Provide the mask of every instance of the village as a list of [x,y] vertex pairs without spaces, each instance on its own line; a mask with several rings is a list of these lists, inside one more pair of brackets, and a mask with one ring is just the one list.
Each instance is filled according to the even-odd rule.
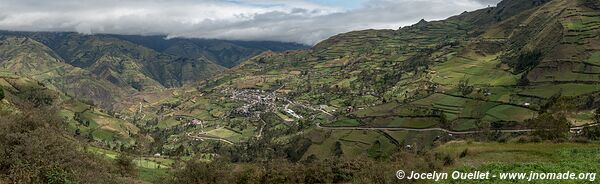
[[[253,89],[242,90],[234,89],[226,89],[221,92],[234,100],[239,101],[246,103],[242,106],[232,111],[232,114],[250,117],[254,116],[258,117],[261,113],[269,112],[278,113],[283,112],[297,120],[302,119],[304,118],[293,110],[289,108],[290,104],[295,104],[288,99],[281,97],[277,96],[276,92],[268,92],[263,90]],[[284,120],[289,121],[294,121],[294,119],[284,118]]]

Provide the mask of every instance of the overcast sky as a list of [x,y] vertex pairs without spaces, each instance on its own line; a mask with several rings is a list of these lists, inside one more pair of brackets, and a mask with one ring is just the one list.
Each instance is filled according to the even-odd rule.
[[423,18],[427,20],[439,20],[466,11],[470,11],[496,4],[499,0],[167,0],[23,0],[0,0],[0,29],[24,31],[72,31],[88,34],[102,33],[155,35],[164,34],[170,37],[190,37],[247,40],[261,40],[295,42],[311,45],[333,35],[354,30],[369,29],[396,29],[401,26],[411,25]]

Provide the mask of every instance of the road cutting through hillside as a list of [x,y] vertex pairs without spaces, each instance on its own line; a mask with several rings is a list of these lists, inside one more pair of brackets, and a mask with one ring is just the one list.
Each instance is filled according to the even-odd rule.
[[[437,131],[441,131],[446,133],[460,135],[481,133],[486,132],[481,130],[477,131],[454,131],[446,129],[440,128],[425,128],[421,129],[415,128],[411,128],[389,127],[354,127],[346,126],[334,127],[322,126],[318,122],[317,127],[321,129],[336,130],[384,130],[409,131],[420,132]],[[489,132],[513,133],[531,132],[535,131],[539,129],[518,129],[512,130],[490,130]],[[569,129],[572,131],[581,130],[588,127],[592,127],[599,126],[600,122],[595,124],[573,127]]]

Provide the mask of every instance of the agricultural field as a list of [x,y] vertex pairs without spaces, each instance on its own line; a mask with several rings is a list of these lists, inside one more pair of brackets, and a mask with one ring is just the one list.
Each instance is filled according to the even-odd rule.
[[453,85],[458,84],[460,80],[469,80],[470,83],[475,85],[498,86],[514,85],[520,77],[519,75],[514,75],[497,67],[501,63],[496,59],[498,55],[494,55],[482,56],[468,53],[463,56],[455,56],[451,59],[443,63],[433,67],[432,71],[435,71],[433,82],[435,82],[444,85]]
[[528,119],[533,118],[537,115],[537,112],[532,110],[521,107],[508,105],[499,105],[495,107],[486,112],[486,116],[484,119],[501,121],[505,121],[522,122]]
[[375,118],[370,125],[371,126],[377,127],[400,128],[414,128],[419,129],[436,127],[437,126],[439,122],[439,118],[435,117],[397,117],[393,118],[389,117],[391,118]]
[[[164,157],[155,157],[147,156],[149,157],[143,156],[145,157],[134,157],[133,162],[136,166],[140,179],[147,182],[155,182],[159,181],[164,177],[169,176],[169,170],[174,163],[174,160]],[[91,153],[99,155],[107,159],[112,160],[116,159],[120,153],[113,151],[101,148],[95,147],[87,147],[87,151]]]
[[333,130],[326,139],[319,143],[311,145],[304,155],[304,159],[310,155],[314,155],[321,158],[325,158],[336,155],[336,143],[341,150],[341,156],[348,158],[352,158],[360,156],[373,156],[374,152],[379,152],[379,154],[390,155],[397,147],[392,143],[386,137],[375,131],[361,130]]
[[530,96],[534,96],[542,98],[549,98],[553,95],[560,94],[565,97],[576,97],[593,93],[600,91],[600,85],[588,84],[558,84],[556,85],[543,85],[528,87],[522,90],[519,94]]

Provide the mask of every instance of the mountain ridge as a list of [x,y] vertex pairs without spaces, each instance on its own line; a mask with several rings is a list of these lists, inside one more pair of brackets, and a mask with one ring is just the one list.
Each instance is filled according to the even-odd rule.
[[[68,61],[41,42],[27,37],[7,36],[0,38],[0,66],[41,73],[47,68],[73,67],[85,76],[57,71],[40,78],[40,85],[27,77],[13,77],[12,71],[0,72],[15,78],[0,79],[0,86],[6,88],[8,99],[0,104],[9,107],[19,93],[11,84],[19,82],[42,88],[50,88],[63,78],[80,77],[67,82],[97,80],[95,85],[111,94],[109,87],[115,86],[122,95],[108,102],[109,108],[58,93],[58,105],[72,132],[84,133],[84,139],[106,149],[133,153],[150,161],[171,166],[175,170],[174,181],[197,181],[197,176],[207,173],[241,179],[254,172],[261,180],[271,176],[272,164],[290,163],[310,169],[299,171],[314,175],[315,171],[329,175],[318,181],[323,183],[342,182],[400,182],[393,173],[399,164],[426,170],[448,170],[468,167],[481,170],[497,168],[504,172],[523,169],[522,163],[536,167],[548,163],[547,171],[560,172],[566,163],[581,163],[579,170],[596,169],[588,160],[596,158],[600,116],[600,16],[597,0],[504,0],[496,6],[465,13],[437,21],[423,21],[394,30],[362,30],[334,35],[311,48],[277,52],[265,51],[253,56],[229,69],[213,67],[212,73],[197,71],[217,64],[213,61],[219,54],[243,50],[229,42],[217,45],[211,57],[197,41],[163,40],[159,35],[144,43],[135,36],[129,41],[114,37],[77,38],[46,42],[63,49]],[[315,180],[292,179],[298,172],[293,169],[290,181],[310,182]],[[183,167],[170,159],[183,160],[191,158]],[[246,58],[245,54],[235,54],[230,61]],[[343,170],[346,177],[337,177],[338,170]],[[373,160],[368,168],[358,165]],[[20,65],[29,62],[41,65],[39,70],[35,65]],[[359,174],[377,172],[367,177]],[[211,168],[200,171],[195,168]],[[570,141],[577,143],[555,143]],[[216,171],[210,169],[227,168]]]
[[[207,79],[227,69],[204,56],[204,48],[198,47],[197,53],[190,55],[184,54],[176,48],[167,48],[170,52],[158,52],[154,50],[121,38],[129,36],[111,35],[84,35],[76,33],[62,32],[22,32],[0,31],[3,40],[12,39],[21,39],[25,42],[35,43],[29,45],[36,48],[23,49],[23,51],[31,50],[40,56],[26,58],[23,63],[50,61],[56,61],[57,64],[46,63],[37,66],[33,65],[29,68],[3,68],[20,72],[24,75],[54,68],[59,64],[63,71],[51,73],[53,77],[64,75],[61,79],[46,77],[36,78],[49,85],[54,86],[55,90],[61,91],[92,101],[109,109],[112,104],[133,91],[153,91],[197,83]],[[269,49],[270,45],[263,48],[255,49],[250,47],[235,53],[229,53],[234,58],[248,57],[259,53],[261,49]],[[19,48],[26,46],[15,41],[7,41],[5,47],[13,48],[12,52],[20,52]],[[282,45],[281,49],[296,49],[300,46],[291,44],[287,48],[285,43],[268,43]],[[4,59],[10,60],[19,56],[5,52]],[[81,76],[69,75],[71,69],[83,72]],[[215,40],[211,41],[229,43],[231,47],[241,47],[235,45],[234,41],[224,41]],[[86,88],[83,86],[91,86],[88,91],[84,90],[78,95],[73,92]],[[152,37],[139,36],[134,38],[144,40]],[[179,39],[178,42],[185,42],[187,39]],[[16,63],[12,66],[25,66]],[[78,87],[79,83],[86,84]],[[232,59],[233,64],[237,63]]]

